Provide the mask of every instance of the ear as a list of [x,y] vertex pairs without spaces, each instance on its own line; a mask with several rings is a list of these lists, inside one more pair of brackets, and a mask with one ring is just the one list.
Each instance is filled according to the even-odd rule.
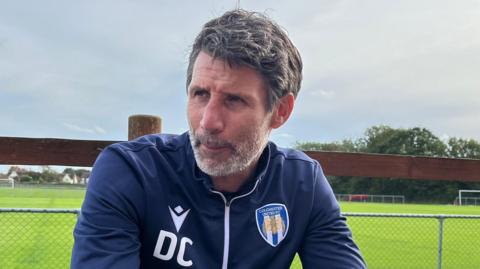
[[287,121],[291,114],[293,110],[295,98],[294,98],[293,94],[290,93],[280,98],[278,102],[273,109],[271,121],[271,127],[274,129],[278,128],[284,124]]

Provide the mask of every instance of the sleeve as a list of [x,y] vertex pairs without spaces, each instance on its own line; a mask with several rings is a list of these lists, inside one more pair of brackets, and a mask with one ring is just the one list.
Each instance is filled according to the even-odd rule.
[[313,185],[313,190],[312,209],[309,222],[306,233],[299,251],[299,255],[304,269],[323,268],[339,269],[366,268],[366,265],[356,244],[354,243],[351,232],[347,225],[345,217],[341,215],[340,208],[331,188],[319,166],[317,164]]
[[95,163],[89,181],[84,201],[73,233],[74,237],[74,243],[71,260],[71,269],[111,268],[120,269],[134,269],[140,267],[140,252],[141,244],[139,238],[139,222],[145,203],[142,197],[142,188],[137,175],[127,161],[117,152],[109,147],[102,152]]

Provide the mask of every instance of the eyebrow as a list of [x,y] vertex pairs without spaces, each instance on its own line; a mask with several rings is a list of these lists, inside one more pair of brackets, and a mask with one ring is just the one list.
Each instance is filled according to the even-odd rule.
[[230,96],[234,96],[239,97],[246,100],[246,101],[250,101],[251,99],[251,97],[247,95],[236,93],[225,92],[221,94],[224,94],[222,95]]
[[[234,92],[226,91],[222,91],[218,94],[220,94],[224,96],[235,96],[239,97],[243,99],[248,103],[252,103],[254,99],[250,95]],[[210,88],[201,86],[195,86],[195,85],[188,88],[188,94],[192,93],[190,92],[201,90],[210,91]]]

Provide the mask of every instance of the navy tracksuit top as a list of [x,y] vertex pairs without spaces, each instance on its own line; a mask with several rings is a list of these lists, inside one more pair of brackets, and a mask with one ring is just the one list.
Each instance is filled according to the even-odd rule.
[[114,144],[103,150],[96,161],[90,177],[84,202],[74,230],[74,243],[71,265],[71,269],[104,269],[203,268],[207,269],[222,268],[288,268],[297,252],[300,256],[303,268],[362,268],[366,267],[331,189],[318,163],[299,151],[278,148],[270,142],[262,154],[255,174],[237,193],[223,193],[215,191],[210,178],[197,167],[187,133],[180,135],[148,135],[133,141]]

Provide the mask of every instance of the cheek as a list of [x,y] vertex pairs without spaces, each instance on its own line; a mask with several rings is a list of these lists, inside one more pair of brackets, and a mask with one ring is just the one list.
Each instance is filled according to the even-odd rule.
[[192,129],[196,129],[199,123],[199,115],[198,111],[193,104],[189,102],[187,106],[187,114],[188,122],[189,124]]
[[254,134],[262,134],[265,130],[265,124],[259,119],[251,119],[247,120],[243,119],[240,123],[235,124],[235,128],[236,130],[235,132],[238,137],[249,138]]

